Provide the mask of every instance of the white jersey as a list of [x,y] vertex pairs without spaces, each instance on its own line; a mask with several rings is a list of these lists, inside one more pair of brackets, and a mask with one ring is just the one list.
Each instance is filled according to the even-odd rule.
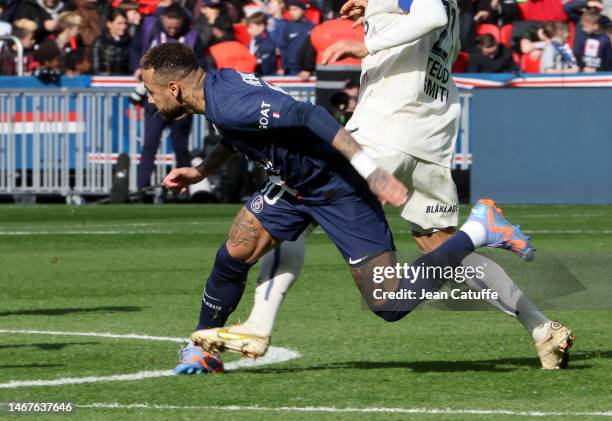
[[398,0],[369,0],[365,13],[365,41],[369,54],[362,60],[361,89],[358,104],[352,118],[347,125],[347,130],[358,130],[361,135],[373,141],[445,167],[450,167],[459,125],[460,107],[457,89],[451,77],[451,67],[459,51],[458,13],[456,0],[413,0],[408,15],[398,5]]

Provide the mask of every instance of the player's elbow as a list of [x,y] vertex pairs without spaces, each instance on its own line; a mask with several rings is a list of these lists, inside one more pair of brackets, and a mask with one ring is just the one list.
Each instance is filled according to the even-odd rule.
[[429,31],[436,30],[447,26],[449,19],[446,9],[440,0],[427,0],[421,3],[415,3],[415,6],[419,6],[414,8],[414,13],[418,14],[419,21],[423,22],[424,25],[428,27]]

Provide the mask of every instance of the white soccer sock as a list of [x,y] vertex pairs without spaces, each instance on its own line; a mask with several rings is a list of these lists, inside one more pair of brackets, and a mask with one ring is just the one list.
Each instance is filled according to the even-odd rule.
[[465,232],[470,238],[473,244],[476,249],[480,247],[485,244],[486,238],[486,230],[484,226],[480,223],[475,221],[469,221],[461,226],[459,230]]
[[540,341],[545,337],[548,318],[541,313],[510,277],[509,277],[501,266],[492,260],[479,254],[473,253],[464,258],[462,262],[463,266],[470,266],[474,267],[481,266],[485,275],[482,279],[474,278],[466,279],[465,283],[471,290],[480,291],[484,289],[489,289],[498,293],[499,297],[495,299],[490,298],[485,301],[505,313],[518,319],[528,331],[536,342]]
[[277,313],[283,301],[286,292],[299,275],[304,262],[306,238],[314,228],[309,227],[294,242],[284,241],[280,246],[266,254],[263,258],[258,277],[258,285],[255,292],[254,303],[249,318],[242,324],[255,334],[262,336],[270,336],[273,328]]

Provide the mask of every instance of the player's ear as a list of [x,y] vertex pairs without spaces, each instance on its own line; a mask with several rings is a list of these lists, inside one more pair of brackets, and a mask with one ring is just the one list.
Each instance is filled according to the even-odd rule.
[[168,85],[169,88],[172,96],[180,102],[182,99],[182,94],[181,87],[179,83],[175,81],[170,81]]

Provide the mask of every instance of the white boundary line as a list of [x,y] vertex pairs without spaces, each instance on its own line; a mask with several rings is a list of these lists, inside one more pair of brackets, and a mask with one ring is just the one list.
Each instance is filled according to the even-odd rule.
[[457,415],[461,414],[484,415],[503,415],[526,416],[536,417],[543,416],[597,416],[612,417],[612,411],[590,412],[555,412],[533,411],[519,411],[496,409],[464,409],[442,408],[403,408],[381,407],[357,408],[351,407],[343,408],[318,406],[300,407],[272,407],[250,406],[192,406],[160,405],[144,403],[132,404],[108,403],[91,403],[93,404],[77,405],[80,408],[109,409],[144,409],[167,410],[207,410],[230,411],[288,412],[308,412],[331,413],[383,413],[416,414],[444,414]]
[[[171,376],[175,375],[174,370],[158,370],[154,371],[144,371],[128,374],[63,378],[52,380],[42,380],[10,381],[6,383],[0,383],[0,389],[8,389],[26,387],[71,385],[118,381],[131,381]],[[121,334],[86,332],[71,332],[9,329],[0,329],[0,334],[33,334],[61,336],[100,337],[118,339],[147,340],[171,342],[186,342],[187,338],[167,337],[131,334]],[[251,359],[242,359],[224,364],[225,371],[233,371],[241,369],[280,363],[301,357],[300,353],[290,349],[279,347],[270,347],[266,355],[255,360]]]

